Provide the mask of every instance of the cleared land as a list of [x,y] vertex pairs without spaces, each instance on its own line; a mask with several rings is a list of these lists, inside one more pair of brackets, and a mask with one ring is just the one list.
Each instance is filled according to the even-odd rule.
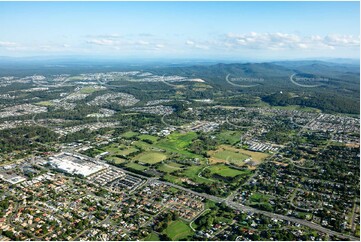
[[174,171],[180,170],[182,169],[179,164],[173,162],[169,162],[171,163],[161,164],[161,165],[157,167],[157,170],[168,173],[170,173]]
[[264,153],[260,152],[256,152],[243,149],[238,149],[240,152],[251,157],[252,157],[252,161],[259,163],[263,162],[268,156],[269,158],[269,154]]
[[176,221],[171,222],[165,230],[165,233],[174,241],[175,241],[186,238],[187,236],[192,234],[192,232],[190,228],[187,224],[180,220],[176,220]]
[[54,106],[54,103],[50,101],[43,101],[36,103],[36,105],[43,106],[47,107]]
[[186,177],[193,181],[197,183],[211,183],[214,182],[210,179],[205,178],[201,176],[198,176],[200,172],[201,172],[204,167],[205,166],[191,166],[184,170],[183,174],[185,178]]
[[137,136],[140,138],[138,139],[144,140],[148,140],[152,142],[153,143],[157,141],[158,139],[158,137],[150,135],[148,135],[144,134],[144,135]]
[[168,158],[167,157],[164,153],[150,151],[146,151],[134,157],[134,160],[138,160],[140,162],[144,163],[153,164],[158,163]]
[[160,239],[158,235],[156,233],[152,232],[143,240],[146,241],[160,241]]
[[109,156],[105,157],[105,159],[106,160],[115,164],[121,164],[126,162],[126,160],[124,159],[113,156]]
[[240,131],[223,131],[217,135],[217,139],[218,139],[223,143],[228,143],[233,145],[234,144],[240,141],[240,136],[241,138],[242,132]]
[[104,150],[108,152],[113,156],[120,155],[124,156],[128,156],[130,154],[138,151],[138,149],[132,146],[128,146],[122,145],[112,144],[112,145],[105,147]]
[[199,156],[192,153],[186,150],[186,149],[192,142],[197,136],[197,134],[193,132],[190,132],[185,134],[177,133],[176,132],[171,134],[157,143],[156,142],[156,146],[169,152],[172,152],[182,154],[191,157],[199,157]]
[[126,167],[141,171],[143,171],[149,168],[145,167],[147,166],[140,165],[136,163],[132,163],[134,162],[130,163],[129,163],[125,165]]
[[241,175],[246,174],[251,172],[247,170],[245,171],[243,171],[235,169],[234,169],[225,165],[216,165],[209,167],[209,168],[213,174],[217,174],[222,176],[225,177],[234,177],[238,175]]
[[127,138],[131,138],[136,136],[139,134],[137,132],[129,131],[124,133],[123,132],[122,137]]
[[217,150],[208,152],[211,158],[209,159],[211,164],[222,163],[226,163],[233,164],[239,166],[249,165],[244,161],[250,157],[253,163],[253,167],[259,164],[264,161],[264,159],[268,157],[270,155],[261,152],[257,152],[249,151],[248,150],[235,148],[231,146],[225,145],[221,145]]

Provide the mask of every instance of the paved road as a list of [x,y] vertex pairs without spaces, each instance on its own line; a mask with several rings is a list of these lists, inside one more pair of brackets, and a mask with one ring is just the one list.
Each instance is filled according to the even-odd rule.
[[269,212],[261,210],[251,207],[228,201],[227,199],[218,197],[203,193],[199,193],[189,189],[176,185],[172,183],[162,181],[154,179],[152,182],[165,184],[188,192],[205,198],[217,202],[226,202],[227,205],[232,208],[238,210],[245,212],[250,212],[264,215],[272,218],[285,220],[303,225],[318,231],[331,235],[336,236],[342,239],[348,239],[352,240],[359,241],[359,238],[349,235],[345,235],[341,233],[331,230],[309,221],[283,215]]
[[359,238],[349,235],[345,235],[341,233],[322,227],[323,226],[308,221],[287,216],[273,213],[265,211],[260,210],[250,207],[235,203],[231,202],[233,203],[228,203],[228,206],[234,209],[240,210],[243,211],[247,211],[262,214],[266,216],[271,217],[276,219],[280,219],[289,221],[303,225],[311,228],[318,231],[331,235],[336,236],[342,239],[348,239],[352,240],[359,241]]
[[342,239],[348,239],[356,241],[360,240],[359,238],[349,235],[347,235],[331,230],[309,221],[274,213],[269,212],[261,210],[233,202],[226,198],[222,198],[215,196],[203,193],[196,192],[192,190],[169,182],[161,181],[156,178],[150,178],[137,174],[118,168],[118,169],[123,171],[131,175],[140,177],[147,180],[147,183],[159,183],[168,185],[176,188],[199,196],[213,201],[219,203],[225,202],[228,206],[234,209],[243,211],[244,212],[251,212],[264,215],[272,218],[285,220],[303,225],[318,231],[331,235],[336,236]]
[[197,231],[192,227],[192,223],[207,211],[211,210],[212,209],[204,209],[204,210],[200,212],[197,216],[193,218],[191,222],[190,221],[189,226],[193,231]]

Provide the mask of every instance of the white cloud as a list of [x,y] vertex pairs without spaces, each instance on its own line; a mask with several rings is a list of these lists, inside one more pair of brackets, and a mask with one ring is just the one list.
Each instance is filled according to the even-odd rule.
[[84,36],[87,38],[100,39],[118,39],[122,37],[122,35],[116,33],[113,33],[109,34],[92,34]]
[[86,42],[89,44],[104,46],[114,46],[118,44],[118,41],[116,41],[111,39],[107,39],[103,38],[105,39],[95,39],[87,40]]
[[140,40],[136,42],[137,44],[142,45],[149,45],[150,43],[148,41]]
[[[134,52],[138,52],[145,51],[143,52],[154,51],[160,51],[160,50],[165,48],[165,45],[161,42],[164,42],[159,40],[154,40],[131,38],[125,38],[123,37],[122,39],[114,38],[93,38],[86,40],[87,44],[95,46],[100,46],[97,48],[103,48],[117,51],[118,52],[127,52],[131,51]],[[139,36],[134,36],[137,37]]]
[[17,45],[17,43],[13,42],[4,41],[0,41],[0,47],[16,47]]
[[351,35],[327,35],[323,40],[324,43],[331,46],[358,46],[360,43],[360,39],[359,37],[357,38]]
[[282,33],[260,33],[253,32],[245,34],[237,34],[231,33],[226,36],[223,41],[222,45],[226,47],[231,48],[245,47],[253,49],[267,49],[272,50],[295,49],[334,49],[337,47],[352,47],[359,46],[360,42],[359,38],[351,35],[328,35],[323,37],[318,35],[312,36],[302,36],[294,34]]
[[162,44],[156,44],[155,46],[158,48],[163,48],[166,47]]
[[203,43],[195,43],[197,42],[190,40],[188,40],[184,43],[189,46],[197,49],[207,50],[211,47],[207,44]]

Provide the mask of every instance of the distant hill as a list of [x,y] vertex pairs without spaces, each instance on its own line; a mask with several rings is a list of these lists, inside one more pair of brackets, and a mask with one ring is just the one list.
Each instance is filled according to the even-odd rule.
[[285,61],[281,62],[273,62],[274,64],[286,67],[287,68],[297,71],[316,73],[324,75],[332,75],[332,73],[340,74],[341,73],[352,73],[359,74],[360,72],[360,66],[356,64],[343,64],[330,62],[320,61]]
[[204,66],[197,65],[184,67],[169,67],[154,69],[149,69],[154,73],[160,75],[180,75],[190,77],[195,77],[204,79],[214,84],[227,85],[225,78],[229,74],[235,77],[240,77],[263,78],[266,80],[265,85],[270,84],[280,86],[277,84],[289,84],[289,78],[293,73],[302,74],[312,74],[321,77],[326,77],[332,79],[333,81],[330,86],[332,88],[337,87],[337,81],[344,86],[341,88],[347,88],[348,83],[355,89],[355,84],[359,85],[359,67],[355,65],[331,63],[320,61],[282,61],[284,62],[260,63],[247,63],[241,64],[237,63],[233,64],[220,64]]
[[[224,90],[229,90],[234,93],[242,93],[259,97],[265,102],[278,106],[297,105],[318,108],[324,111],[329,112],[359,113],[360,87],[359,67],[356,65],[332,63],[321,61],[285,61],[281,62],[263,63],[224,64],[220,63],[215,65],[201,66],[197,65],[185,67],[171,67],[154,69],[149,71],[159,75],[177,75],[186,76],[192,78],[201,78],[214,87],[213,94],[217,89]],[[309,77],[308,82],[302,85],[298,85],[290,81],[290,75],[296,74],[300,77]],[[246,85],[239,85],[243,83],[235,81],[230,83],[225,79],[228,75],[236,79],[238,78],[247,82],[248,78],[253,80],[264,79],[264,81],[254,82],[258,85],[250,85],[253,81],[249,81]],[[283,92],[286,95],[278,95]],[[316,83],[311,83],[314,79]]]

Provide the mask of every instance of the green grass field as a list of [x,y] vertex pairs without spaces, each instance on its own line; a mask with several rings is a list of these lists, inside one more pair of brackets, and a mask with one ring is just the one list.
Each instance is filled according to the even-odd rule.
[[[161,165],[157,167],[157,170],[168,173],[170,173],[174,171],[180,170],[183,168],[180,168],[178,164],[172,162],[168,164],[161,164]],[[174,165],[175,164],[177,165]]]
[[249,198],[250,202],[253,203],[264,203],[268,202],[269,198],[268,196],[260,193],[253,193]]
[[190,145],[193,139],[197,138],[197,134],[193,132],[190,132],[185,134],[177,133],[173,133],[156,143],[156,146],[167,151],[182,154],[191,157],[200,157],[186,150],[186,147]]
[[153,146],[152,145],[147,143],[143,141],[136,141],[132,144],[137,147],[145,150],[149,150],[153,149]]
[[124,159],[113,156],[109,156],[105,157],[105,159],[106,160],[115,164],[121,164],[126,162],[126,160]]
[[138,135],[139,139],[144,140],[149,140],[154,143],[155,142],[158,140],[158,137],[150,135],[149,135],[144,134],[139,136]]
[[181,239],[183,239],[192,234],[192,230],[190,228],[187,224],[180,220],[176,220],[176,221],[171,222],[165,230],[165,232],[173,241],[177,241]]
[[43,101],[36,103],[36,105],[43,106],[47,107],[54,106],[54,103],[50,101]]
[[222,175],[220,176],[229,177],[236,177],[234,176],[250,173],[250,171],[246,170],[247,171],[243,171],[231,168],[225,165],[215,165],[208,168],[213,172],[211,173]]
[[150,151],[146,151],[134,157],[134,160],[137,160],[143,163],[153,164],[158,163],[168,158],[167,157],[164,153]]
[[139,134],[137,132],[129,131],[124,133],[123,132],[122,137],[127,138],[131,138],[136,136]]
[[99,89],[92,87],[83,87],[80,91],[80,93],[85,94],[90,94],[99,90]]
[[225,150],[220,150],[216,152],[215,151],[214,157],[218,159],[224,160],[228,162],[233,163],[237,165],[242,165],[244,164],[244,160],[245,160],[250,157],[246,155],[238,152],[237,151]]
[[259,163],[260,163],[265,160],[268,156],[270,156],[269,154],[260,152],[256,152],[243,149],[239,149],[240,153],[244,153],[242,154],[247,155],[251,157],[252,157],[252,161]]
[[169,181],[169,182],[177,184],[181,184],[181,182],[179,178],[175,176],[167,174],[167,176],[166,174],[163,178],[167,181]]
[[109,152],[112,156],[119,155],[121,155],[126,156],[130,154],[138,151],[138,149],[136,147],[128,146],[113,144],[112,145],[105,147],[104,150]]
[[156,233],[152,232],[143,240],[146,241],[160,241],[160,239],[158,235]]
[[129,168],[132,168],[136,170],[143,171],[147,169],[147,167],[142,165],[140,165],[132,162],[125,165],[125,166]]
[[201,177],[198,176],[199,172],[205,167],[202,166],[191,166],[184,170],[183,175],[188,178],[196,182],[201,183],[212,183],[214,182],[210,179],[205,178],[201,176]]
[[243,149],[239,149],[231,146],[229,145],[220,145],[218,149],[214,151],[210,151],[207,153],[211,156],[210,160],[211,164],[222,163],[231,163],[235,165],[241,166],[244,165],[244,160],[251,157],[253,162],[257,165],[264,161],[269,155],[270,154],[259,152],[255,152]]
[[232,145],[240,141],[240,139],[242,132],[240,131],[223,131],[217,135],[217,139],[223,143],[228,143]]

